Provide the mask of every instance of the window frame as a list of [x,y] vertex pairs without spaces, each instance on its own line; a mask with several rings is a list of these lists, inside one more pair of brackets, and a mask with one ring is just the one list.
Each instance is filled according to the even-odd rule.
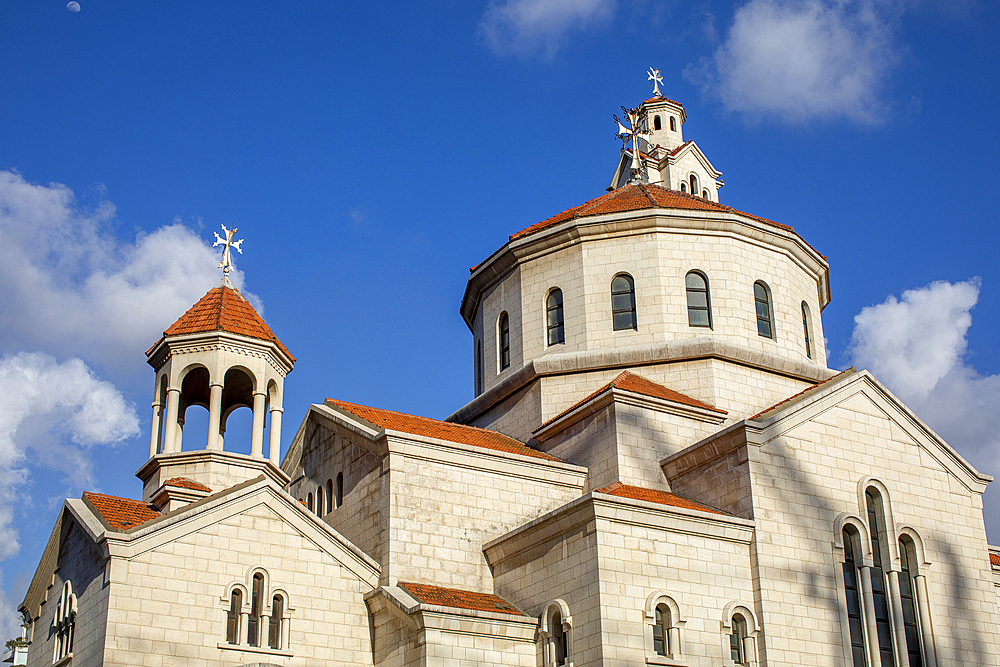
[[[707,275],[702,271],[698,269],[692,269],[685,274],[685,300],[688,318],[688,325],[689,327],[714,329],[711,304],[710,284]],[[694,290],[688,285],[687,280],[691,274],[703,280],[706,305],[704,307],[698,306],[691,307],[689,295],[692,291],[697,292],[701,290]],[[704,310],[707,315],[708,324],[694,324],[691,317],[692,309],[699,311]]]
[[[619,331],[638,330],[637,311],[637,302],[635,284],[633,277],[628,272],[619,272],[613,276],[610,286],[611,298],[611,311],[612,327],[613,331]],[[630,296],[631,307],[628,309],[616,309],[615,302],[615,296],[625,295],[626,293]],[[615,315],[622,313],[628,313],[631,312],[631,326],[625,326],[619,327]],[[629,287],[629,291],[615,291],[615,283],[620,279],[624,279],[627,283]]]
[[[721,632],[723,665],[727,667],[740,667],[759,664],[759,658],[757,648],[757,641],[759,626],[755,615],[748,604],[736,601],[732,601],[726,605],[723,611]],[[738,616],[742,621],[742,626],[745,634],[741,635],[741,642],[740,646],[742,662],[733,661],[731,639],[736,625],[735,621]]]
[[497,351],[498,373],[509,368],[511,364],[510,345],[510,318],[507,311],[503,311],[498,318],[497,323]]
[[662,130],[662,123],[660,115],[659,116],[658,114],[654,116],[654,131],[658,131]]
[[340,508],[343,504],[344,496],[344,482],[343,471],[338,472],[336,479],[336,508]]
[[[220,599],[220,607],[226,616],[224,641],[218,643],[217,647],[221,649],[288,657],[293,657],[293,653],[289,651],[290,619],[294,612],[287,591],[279,587],[273,587],[267,569],[255,567],[248,571],[245,580],[229,583]],[[277,649],[272,646],[272,624],[277,614]],[[251,624],[256,620],[257,631],[256,644],[251,643]],[[252,598],[255,581],[260,581],[257,605]],[[274,600],[279,598],[282,603],[275,613]],[[231,641],[233,628],[235,631],[236,642]],[[235,608],[237,616],[233,624],[232,617]]]
[[72,660],[75,636],[75,624],[78,614],[78,600],[76,595],[73,591],[71,580],[67,579],[63,584],[54,614],[51,627],[55,630],[52,664],[59,664],[68,662]]
[[677,130],[677,126],[676,119],[674,116],[670,116],[670,130],[674,132],[678,131]]
[[[546,604],[539,619],[539,630],[538,634],[541,647],[543,667],[573,667],[572,652],[572,636],[573,620],[568,607],[562,599],[555,599]],[[560,637],[562,641],[563,653],[563,660],[559,660],[558,650]],[[554,631],[553,622],[558,618],[559,623],[558,632]]]
[[[758,280],[753,283],[753,290],[754,310],[756,326],[759,337],[776,340],[776,329],[774,321],[773,298],[772,292],[767,283],[762,280]],[[769,334],[765,334],[761,332],[761,317],[759,303],[765,306],[767,317],[766,321],[769,329]],[[765,296],[763,300],[758,297],[757,292],[758,285],[762,288]]]
[[328,478],[326,485],[326,492],[327,496],[326,501],[326,513],[329,514],[335,509],[334,486],[332,479]]
[[[545,304],[546,347],[551,347],[556,345],[565,344],[565,333],[564,302],[562,290],[557,287],[552,287],[546,295]],[[550,314],[554,312],[557,314],[558,319],[557,323],[552,324]],[[554,305],[550,304],[554,296],[559,301]],[[557,332],[554,341],[553,331]]]
[[801,307],[804,339],[807,359],[815,359],[815,353],[811,328],[812,328],[811,313],[806,301],[801,301]]
[[[689,664],[685,657],[684,621],[679,605],[665,589],[654,592],[647,597],[643,615],[644,619],[644,630],[645,664],[660,665],[672,667],[685,667]],[[656,649],[655,632],[657,625],[657,609],[662,606],[668,611],[668,623],[664,628],[664,653],[658,653]]]

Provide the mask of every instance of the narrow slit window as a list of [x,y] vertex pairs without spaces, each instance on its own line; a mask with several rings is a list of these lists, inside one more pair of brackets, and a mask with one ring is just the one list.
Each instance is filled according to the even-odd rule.
[[866,491],[867,512],[871,537],[872,556],[873,564],[870,569],[872,594],[874,605],[877,636],[881,667],[894,667],[895,663],[893,645],[892,626],[887,579],[883,564],[884,558],[881,546],[881,537],[883,530],[878,514],[879,501],[870,489]]
[[555,611],[551,620],[550,633],[552,636],[552,645],[553,661],[555,665],[565,665],[567,657],[567,649],[565,632],[563,628],[561,614]]
[[344,489],[343,473],[341,472],[337,474],[336,485],[336,507],[340,507],[343,505]]
[[322,516],[324,509],[324,493],[323,486],[319,485],[317,488],[317,495],[316,512],[317,516]]
[[747,634],[746,622],[741,615],[735,615],[732,619],[730,638],[730,657],[734,664],[739,665],[746,665],[745,642]]
[[662,124],[661,119],[659,115],[654,116],[654,130],[658,131],[662,129]]
[[560,344],[565,342],[564,322],[563,309],[563,299],[561,290],[557,288],[551,291],[548,296],[546,302],[547,339],[549,346]]
[[852,667],[866,667],[866,656],[867,652],[864,636],[864,623],[862,615],[862,604],[859,580],[860,575],[855,555],[855,538],[846,528],[842,534],[845,552],[845,560],[843,566],[843,574],[850,636],[852,659]]
[[510,341],[509,318],[507,313],[503,312],[500,316],[498,324],[498,342],[499,362],[500,370],[504,370],[510,366]]
[[281,622],[283,614],[283,600],[281,596],[274,596],[272,600],[272,612],[269,620],[268,641],[268,646],[272,649],[276,650],[281,648]]
[[689,326],[696,327],[712,327],[708,280],[700,271],[691,271],[686,276],[685,281]]
[[675,117],[671,116],[670,119],[670,130],[676,132],[677,130],[676,120]]
[[687,191],[687,186],[686,182],[682,181],[680,184],[680,191],[686,193]]
[[234,589],[231,594],[231,602],[227,617],[227,634],[226,639],[228,644],[237,644],[239,635],[239,621],[242,605],[242,592],[238,589]]
[[804,300],[801,305],[803,330],[806,354],[808,358],[812,359],[813,355],[809,308]]
[[707,199],[709,199],[709,193],[707,189],[703,189],[702,192],[702,198]]
[[333,511],[334,507],[334,491],[332,479],[328,479],[326,483],[326,487],[327,505],[326,512],[329,513]]
[[691,194],[695,195],[699,192],[699,188],[697,176],[693,173],[689,175],[690,189]]
[[914,573],[911,569],[911,555],[909,545],[901,539],[899,543],[900,562],[899,583],[904,629],[907,651],[907,666],[912,667],[923,667],[920,629],[916,596]]
[[658,604],[655,609],[655,622],[653,626],[653,648],[656,655],[662,656],[666,656],[671,652],[669,644],[670,639],[669,634],[669,629],[671,626],[670,611],[666,604]]
[[307,494],[307,508],[310,512],[314,511],[314,504],[313,495],[311,492]]
[[774,339],[772,311],[770,291],[764,282],[756,281],[753,287],[756,317],[758,332],[760,336]]
[[260,636],[261,607],[263,592],[263,575],[259,574],[254,574],[252,581],[251,604],[251,610],[248,622],[248,638],[247,643],[251,646],[259,646]]
[[637,329],[636,307],[634,283],[631,277],[627,274],[620,274],[613,279],[611,288],[612,302],[613,330]]

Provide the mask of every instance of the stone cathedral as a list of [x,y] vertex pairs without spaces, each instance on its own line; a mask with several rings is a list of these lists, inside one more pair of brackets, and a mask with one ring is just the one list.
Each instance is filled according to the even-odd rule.
[[[349,666],[696,667],[751,666],[934,667],[1000,664],[1000,552],[987,545],[981,497],[989,481],[866,371],[828,369],[821,314],[831,298],[828,260],[789,226],[731,208],[720,201],[721,174],[684,131],[686,109],[657,90],[617,124],[626,145],[606,193],[515,232],[470,273],[459,312],[472,333],[475,397],[444,421],[318,396],[280,457],[283,386],[296,360],[227,277],[177,320],[145,354],[155,373],[149,460],[137,471],[143,490],[136,500],[91,493],[64,503],[20,610],[27,624],[28,666]],[[250,454],[235,453],[225,434],[229,414],[244,406],[253,412]],[[208,410],[208,434],[184,430],[185,415],[194,407]]]

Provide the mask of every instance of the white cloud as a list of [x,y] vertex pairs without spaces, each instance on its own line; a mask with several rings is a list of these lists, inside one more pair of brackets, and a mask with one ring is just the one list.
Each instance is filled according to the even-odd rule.
[[4,396],[4,408],[0,413],[0,560],[13,556],[19,550],[18,533],[14,519],[14,511],[28,496],[24,491],[31,467],[40,463],[65,474],[69,486],[78,488],[93,481],[90,449],[96,445],[115,445],[139,433],[136,410],[111,383],[98,379],[80,359],[73,359],[60,363],[47,353],[21,353],[0,358],[0,396]]
[[[39,185],[30,183],[14,172],[0,170],[0,313],[0,351],[7,353],[25,349],[49,352],[61,357],[80,356],[115,377],[133,376],[143,353],[169,325],[219,281],[218,252],[177,220],[150,233],[139,233],[133,241],[123,243],[114,236],[115,206],[106,200],[91,208],[80,207],[70,189],[60,184]],[[239,271],[230,276],[239,287],[243,280]],[[254,294],[247,294],[256,307],[260,305]]]
[[755,116],[774,115],[792,123],[815,119],[845,119],[864,125],[882,122],[889,108],[883,96],[884,83],[900,59],[901,48],[897,41],[897,33],[905,7],[903,0],[751,0],[738,9],[724,42],[717,49],[712,57],[686,69],[685,77],[708,93],[718,96],[728,110]]
[[[958,283],[936,282],[922,288],[904,291],[900,300],[891,295],[881,304],[864,308],[855,318],[855,327],[848,353],[854,366],[868,369],[932,428],[981,471],[997,476],[1000,469],[1000,375],[982,375],[966,362],[967,333],[972,323],[971,311],[978,300],[980,285],[977,279]],[[991,486],[985,497],[987,527],[994,541],[1000,539],[1000,497]]]
[[549,60],[565,42],[569,34],[575,31],[582,31],[605,22],[613,16],[616,6],[615,0],[492,0],[479,25],[480,34],[487,46],[497,54],[513,54],[524,58],[538,56]]

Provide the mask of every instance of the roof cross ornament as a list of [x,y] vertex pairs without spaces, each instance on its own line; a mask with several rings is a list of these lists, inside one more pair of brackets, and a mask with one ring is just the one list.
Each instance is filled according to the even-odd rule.
[[659,85],[663,83],[663,80],[659,69],[656,69],[651,67],[648,72],[648,80],[654,88],[654,97],[662,97],[662,94],[659,89]]
[[[645,119],[638,109],[628,109],[623,106],[621,108],[631,127],[625,127],[616,115],[613,116],[618,126],[616,137],[623,141],[622,152],[630,154],[632,174],[629,183],[649,182],[645,166],[642,160],[638,140],[642,139],[648,142],[648,138],[652,134],[646,128]],[[628,150],[625,146],[630,139],[632,143],[632,150]]]
[[225,238],[221,237],[218,232],[214,232],[216,241],[213,243],[213,247],[224,245],[221,262],[217,268],[222,268],[224,272],[224,278],[228,279],[229,273],[233,266],[231,254],[231,249],[235,248],[238,253],[243,254],[240,246],[244,239],[233,241],[233,238],[238,228],[227,229],[224,224],[221,224],[222,229],[225,234]]

